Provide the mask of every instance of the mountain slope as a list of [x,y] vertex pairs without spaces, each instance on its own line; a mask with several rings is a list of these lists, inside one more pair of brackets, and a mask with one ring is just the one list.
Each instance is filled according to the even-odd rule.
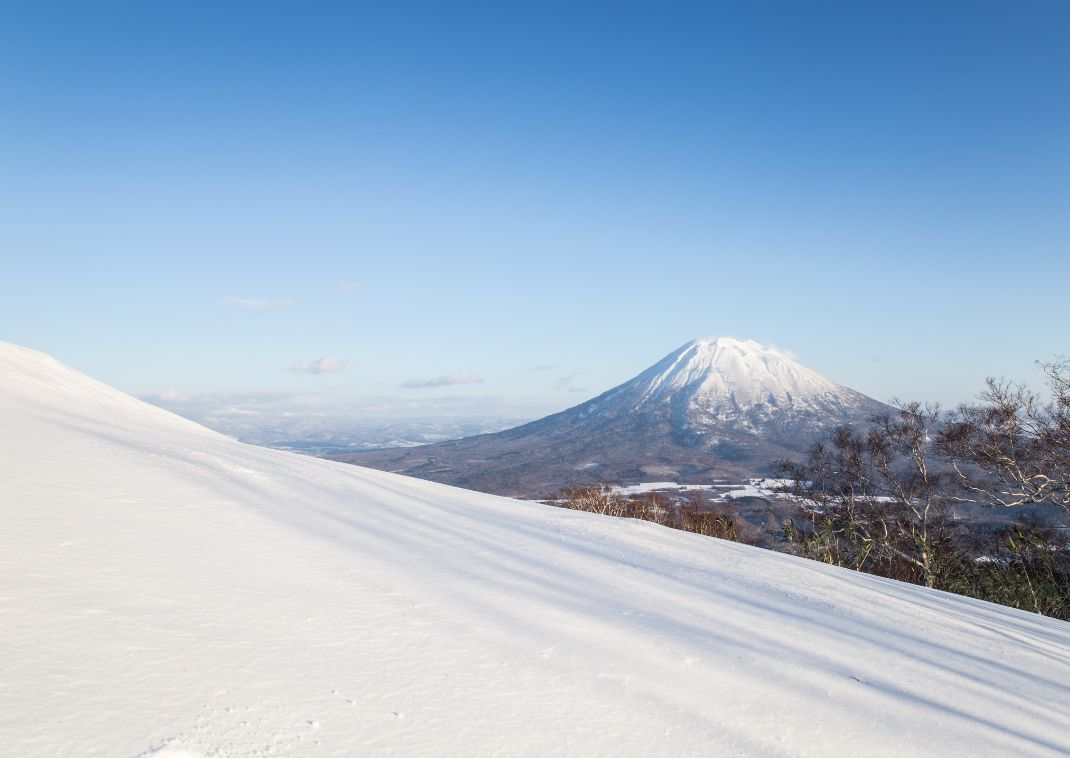
[[652,525],[488,496],[360,468],[242,445],[109,389],[32,351],[0,343],[0,477],[4,510],[0,540],[0,754],[14,756],[127,756],[245,758],[253,756],[482,755],[1055,755],[1070,753],[1070,625],[979,602]]
[[631,380],[583,404],[514,429],[408,449],[341,455],[336,459],[488,492],[526,497],[550,496],[564,485],[590,483],[632,483],[653,479],[703,479],[768,473],[772,459],[799,454],[838,423],[861,421],[889,407],[860,393],[832,382],[775,350],[751,341],[722,338],[697,340],[683,346]]

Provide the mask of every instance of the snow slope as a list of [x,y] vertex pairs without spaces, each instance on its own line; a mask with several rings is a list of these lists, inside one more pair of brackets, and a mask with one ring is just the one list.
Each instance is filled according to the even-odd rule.
[[242,445],[109,389],[35,352],[0,342],[0,756],[194,757],[416,755],[1066,755],[1070,749],[1070,624],[652,525],[494,497],[342,464]]

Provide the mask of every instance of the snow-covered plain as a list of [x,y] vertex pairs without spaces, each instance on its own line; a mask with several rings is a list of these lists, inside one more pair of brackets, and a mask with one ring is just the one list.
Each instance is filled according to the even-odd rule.
[[41,354],[0,342],[0,756],[196,757],[418,755],[915,755],[1070,755],[1070,624],[654,525],[500,498],[297,455],[242,445],[99,384]]
[[612,491],[625,496],[630,496],[661,492],[685,492],[698,490],[723,492],[714,499],[721,502],[737,498],[748,497],[787,497],[782,490],[794,484],[793,479],[751,478],[746,483],[734,484],[725,481],[719,484],[683,484],[672,481],[644,482],[637,485],[619,486],[611,487]]

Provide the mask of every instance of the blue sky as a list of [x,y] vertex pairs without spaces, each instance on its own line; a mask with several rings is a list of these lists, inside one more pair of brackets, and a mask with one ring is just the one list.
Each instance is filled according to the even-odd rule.
[[1032,361],[1070,353],[1065,287],[1070,268],[1070,5],[1060,0],[1002,2],[898,2],[570,3],[259,3],[2,4],[0,15],[0,338],[41,349],[134,394],[313,393],[326,398],[465,398],[501,408],[560,409],[625,380],[690,338],[724,334],[774,343],[829,377],[879,398],[965,400],[992,374],[1036,381]]

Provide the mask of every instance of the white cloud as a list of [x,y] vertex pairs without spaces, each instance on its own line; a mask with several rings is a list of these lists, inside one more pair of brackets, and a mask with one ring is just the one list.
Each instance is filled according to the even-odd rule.
[[345,370],[345,362],[331,356],[325,356],[312,362],[301,361],[292,366],[292,370],[299,373],[317,374],[336,373]]
[[419,389],[478,383],[482,383],[483,379],[465,371],[455,373],[425,380],[410,380],[401,384],[401,387],[407,389]]
[[254,311],[267,311],[278,310],[288,308],[296,304],[296,301],[292,298],[287,298],[280,300],[269,300],[261,298],[251,298],[232,296],[223,297],[222,304],[228,307],[237,308]]
[[771,343],[766,343],[766,347],[779,353],[792,360],[798,360],[798,354],[794,351],[788,348],[779,347],[775,344],[770,342]]
[[338,291],[343,294],[352,294],[362,286],[359,281],[347,281],[342,283],[338,287]]
[[161,392],[158,396],[161,400],[175,402],[185,400],[186,396],[181,392],[174,388],[168,388]]
[[576,380],[580,374],[578,373],[574,373],[558,378],[556,382],[556,387],[558,391],[577,392],[587,392],[589,388],[585,387],[576,386]]

